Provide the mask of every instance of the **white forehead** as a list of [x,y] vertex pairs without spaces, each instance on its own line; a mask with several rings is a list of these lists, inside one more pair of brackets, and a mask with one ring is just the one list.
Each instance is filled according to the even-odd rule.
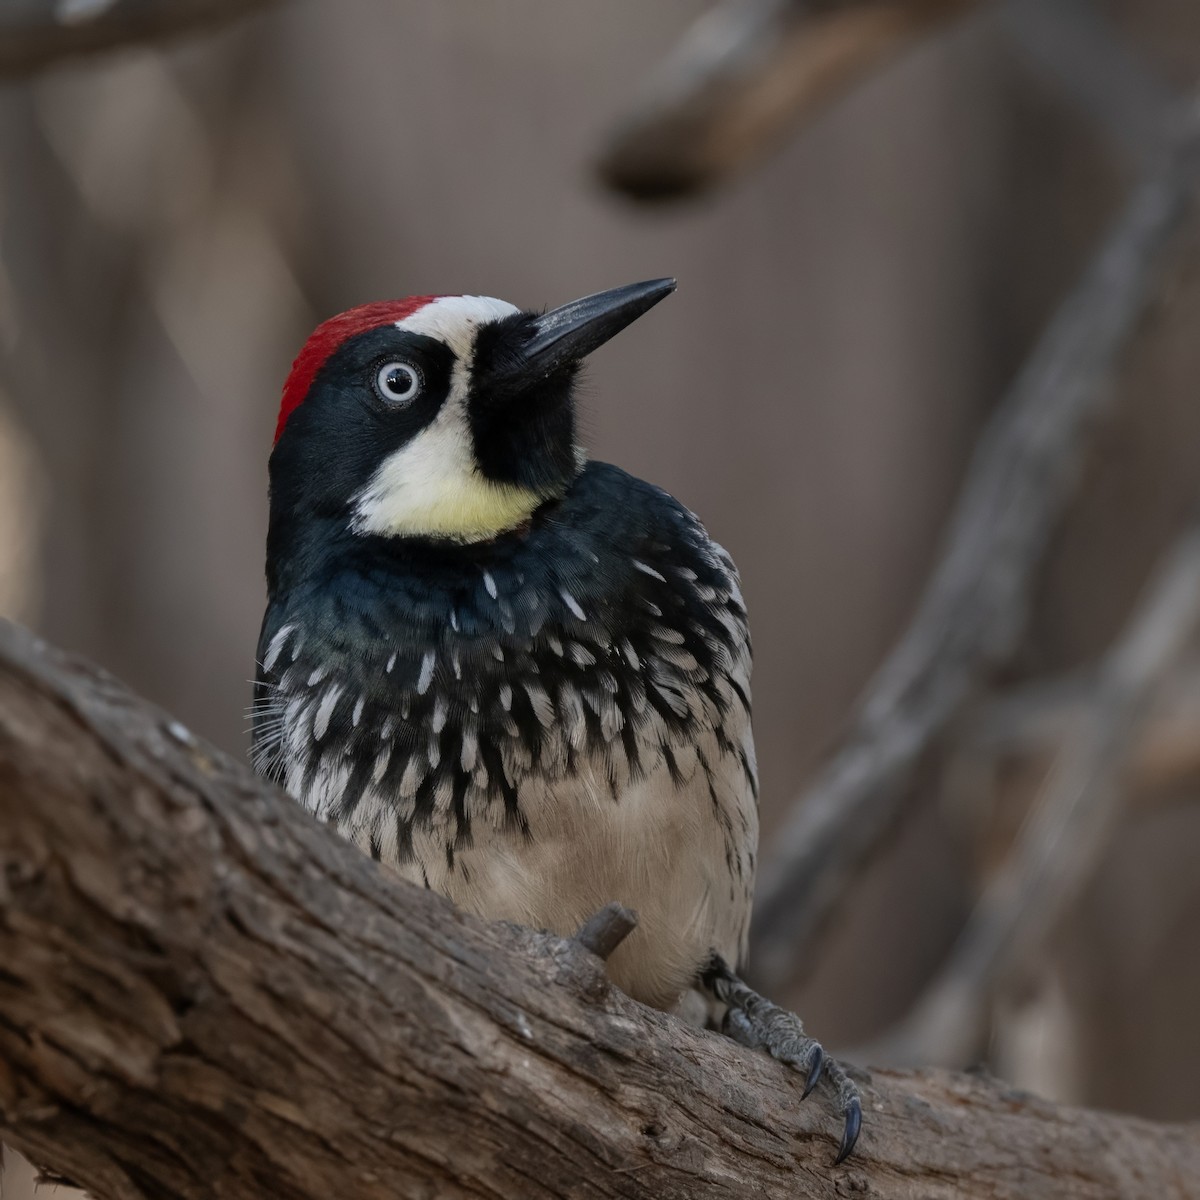
[[434,337],[443,342],[460,358],[468,357],[473,346],[476,333],[481,325],[512,315],[520,311],[516,306],[499,299],[481,296],[442,296],[430,302],[411,315],[395,323],[400,330]]

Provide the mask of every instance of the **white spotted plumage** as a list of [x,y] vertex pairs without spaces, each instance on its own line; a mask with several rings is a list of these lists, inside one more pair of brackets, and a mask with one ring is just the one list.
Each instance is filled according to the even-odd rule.
[[[462,802],[471,817],[471,839],[447,858],[454,822],[449,784],[437,783],[430,820],[412,830],[411,858],[396,868],[409,878],[443,892],[468,909],[541,927],[570,930],[615,896],[640,913],[639,935],[631,948],[614,956],[610,972],[621,987],[651,1003],[670,1007],[686,990],[697,961],[711,948],[735,962],[745,950],[757,825],[756,807],[746,773],[755,771],[748,707],[750,659],[744,624],[731,616],[739,637],[715,657],[711,681],[677,629],[652,620],[646,628],[648,650],[639,655],[627,638],[617,639],[605,655],[597,644],[566,640],[561,660],[594,672],[588,686],[560,686],[552,696],[537,674],[503,677],[496,690],[497,715],[510,713],[519,692],[528,701],[546,738],[537,770],[520,735],[500,739],[500,764],[505,784],[519,788],[527,836],[516,841],[488,791],[493,779],[481,756],[480,728],[473,717],[462,724],[455,764],[472,778]],[[370,784],[343,832],[362,846],[384,853],[392,816],[411,814],[413,797],[440,766],[439,738],[451,714],[445,696],[436,696],[428,722],[429,745],[408,759],[395,794],[381,789],[391,757],[387,739],[372,761]],[[342,685],[326,677],[310,688],[313,698],[295,708],[284,782],[313,813],[330,816],[329,800],[347,785],[349,765],[326,762],[305,780],[309,739],[324,735]],[[633,672],[642,695],[647,687],[664,697],[672,712],[696,719],[699,736],[675,737],[663,719],[647,709],[636,739],[644,770],[632,773],[621,740],[627,717],[616,701],[617,679],[607,664]],[[414,696],[431,687],[438,655],[426,649],[415,662]],[[471,652],[471,638],[448,629],[440,644],[442,657]],[[606,749],[602,755],[587,755],[589,713],[597,720]],[[354,700],[355,727],[363,714],[363,697]],[[736,595],[732,583],[718,598],[726,603]],[[550,634],[542,640],[548,652],[561,637]],[[693,589],[695,582],[680,575],[680,586]],[[716,700],[698,686],[710,682]],[[297,675],[284,670],[285,687]]]

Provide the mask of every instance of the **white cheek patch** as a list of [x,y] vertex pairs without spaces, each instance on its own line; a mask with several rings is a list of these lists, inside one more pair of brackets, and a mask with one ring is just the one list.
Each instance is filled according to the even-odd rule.
[[544,499],[538,493],[511,484],[499,484],[485,479],[476,468],[463,405],[451,395],[436,419],[410,442],[384,460],[356,501],[351,526],[355,532],[386,535],[438,536],[470,541],[486,539],[524,523]]
[[355,502],[351,527],[356,533],[446,537],[466,541],[484,540],[522,524],[545,498],[526,488],[489,481],[477,470],[466,404],[473,344],[479,326],[520,311],[507,302],[485,297],[452,296],[439,298],[397,324],[403,330],[437,338],[452,350],[456,357],[448,396],[435,420],[400,449],[384,460]]

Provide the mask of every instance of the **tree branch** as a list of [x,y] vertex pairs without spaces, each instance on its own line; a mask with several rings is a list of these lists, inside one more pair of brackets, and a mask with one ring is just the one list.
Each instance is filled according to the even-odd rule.
[[1065,745],[1006,862],[991,881],[946,963],[896,1031],[881,1042],[876,1050],[885,1062],[962,1065],[977,1058],[988,1005],[1007,973],[1042,944],[1100,865],[1122,807],[1125,764],[1140,734],[1144,716],[1163,679],[1195,633],[1200,613],[1200,528],[1193,528],[1174,546],[1123,634],[1104,660],[1087,715]]
[[1193,100],[1180,112],[1163,165],[1140,185],[1085,276],[1059,312],[980,439],[949,527],[942,553],[910,627],[872,681],[849,739],[803,797],[775,840],[759,878],[757,922],[753,929],[752,960],[757,980],[774,990],[803,967],[809,946],[852,875],[891,824],[916,761],[990,672],[1012,653],[1025,626],[1032,585],[1046,545],[1072,493],[1089,432],[1110,394],[1115,361],[1157,291],[1175,233],[1194,210],[1194,190],[1200,171],[1200,106]]
[[576,940],[587,950],[602,960],[607,960],[624,939],[633,931],[637,924],[637,914],[613,901],[591,917],[576,934]]
[[7,0],[0,15],[0,78],[30,74],[71,56],[112,49],[118,46],[220,24],[273,4],[278,0],[15,0]]
[[1005,26],[1021,54],[1083,114],[1123,158],[1141,168],[1152,167],[1168,129],[1166,121],[1176,100],[1169,85],[1131,48],[1114,25],[1114,18],[1090,0],[1009,0],[1000,9]]
[[887,1197],[1061,1197],[1067,1179],[1074,1197],[1175,1196],[1200,1172],[1200,1131],[1054,1107],[984,1079],[940,1073],[880,1073],[866,1088],[868,1118],[858,1158],[834,1172],[830,1113],[798,1099],[803,1081],[774,1061],[634,1003],[606,983],[600,961],[575,941],[470,918],[436,895],[393,879],[274,790],[94,669],[69,661],[8,625],[0,640],[0,1135],[103,1200],[127,1197],[390,1200],[411,1196],[828,1197],[834,1187]]
[[[1057,753],[1085,721],[1091,720],[1099,699],[1094,672],[1017,686],[990,699],[966,721],[951,750],[951,773],[959,761],[962,765],[1048,759]],[[1163,683],[1128,755],[1125,776],[1130,802],[1155,805],[1168,793],[1179,784],[1200,777],[1200,670],[1191,662],[1183,670],[1176,669]]]
[[652,76],[598,158],[598,173],[609,186],[639,201],[672,199],[713,186],[764,152],[787,131],[921,35],[969,9],[977,0],[729,0],[701,17]]

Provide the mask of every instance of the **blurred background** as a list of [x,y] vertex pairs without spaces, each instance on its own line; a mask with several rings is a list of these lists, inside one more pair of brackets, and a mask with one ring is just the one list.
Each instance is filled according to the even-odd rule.
[[[0,87],[0,611],[101,664],[221,747],[240,755],[262,602],[266,467],[281,384],[302,341],[319,319],[359,302],[414,293],[481,292],[535,308],[636,279],[675,274],[680,291],[589,364],[585,416],[590,453],[663,485],[696,511],[739,563],[752,619],[765,862],[775,834],[854,718],[856,701],[910,620],[929,577],[979,433],[1153,157],[1152,129],[1081,103],[1071,19],[1129,57],[1149,93],[1187,95],[1200,69],[1200,7],[1191,0],[1064,2],[1067,36],[1045,41],[1026,4],[914,4],[936,18],[783,122],[753,155],[715,171],[709,186],[623,184],[618,149],[707,0],[296,1],[256,6],[211,27],[37,66],[8,54]],[[1013,654],[978,687],[908,783],[903,811],[844,893],[798,980],[774,989],[829,1046],[880,1049],[935,975],[1046,781],[1070,714],[1053,689],[1098,662],[1131,616],[1155,561],[1192,520],[1200,491],[1200,222],[1185,220],[1098,422],[1089,423],[1082,468],[1036,568],[1033,607]],[[1049,1097],[1166,1118],[1200,1117],[1200,721],[1190,653],[1180,655],[1123,771],[1121,808],[1073,901],[985,998],[979,1036],[964,1057]],[[1036,693],[1047,701],[1014,737],[984,737],[979,724],[1003,697]],[[12,9],[70,30],[121,4],[25,1]],[[13,1168],[3,1195],[23,1195]]]

